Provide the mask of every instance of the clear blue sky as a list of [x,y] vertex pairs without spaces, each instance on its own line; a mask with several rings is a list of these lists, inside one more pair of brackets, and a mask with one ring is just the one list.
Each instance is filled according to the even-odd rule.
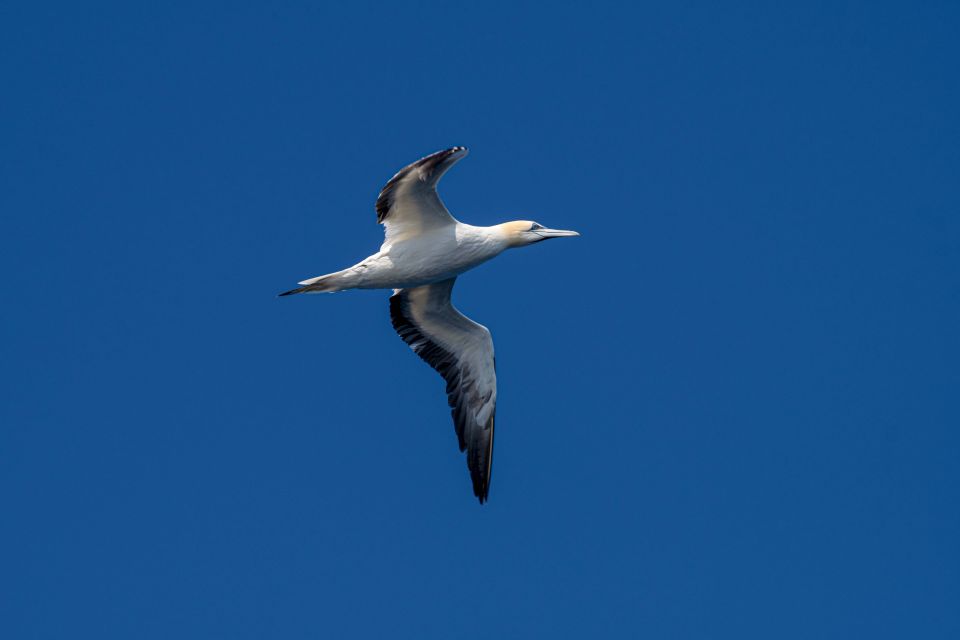
[[[287,3],[283,6],[177,2],[150,9],[146,3],[6,3],[0,10],[0,286],[3,300],[0,417],[0,634],[5,638],[798,638],[960,638],[960,409],[960,51],[957,3],[712,3],[613,4]],[[373,204],[379,188],[399,167],[430,151],[465,144],[472,154],[445,177],[441,193],[456,216],[477,225],[524,217],[583,235],[512,252],[460,279],[456,304],[494,332],[501,389],[491,502],[477,505],[450,421],[440,378],[409,351],[390,327],[386,291],[277,299],[298,280],[347,266],[380,246]]]

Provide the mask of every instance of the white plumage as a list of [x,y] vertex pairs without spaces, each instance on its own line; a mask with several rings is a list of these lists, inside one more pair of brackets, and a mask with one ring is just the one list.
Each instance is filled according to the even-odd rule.
[[477,227],[459,222],[450,215],[435,189],[439,180],[446,171],[468,153],[465,147],[455,147],[426,156],[401,170],[385,185],[376,203],[378,222],[385,225],[385,240],[379,251],[348,269],[299,282],[301,287],[281,294],[334,292],[349,289],[395,289],[390,299],[391,320],[396,331],[415,352],[443,376],[461,451],[465,451],[475,494],[483,504],[489,493],[496,403],[496,380],[493,345],[489,330],[459,313],[451,302],[451,293],[457,276],[510,248],[528,245],[551,238],[580,235],[572,231],[548,229],[532,221],[515,221],[489,227]]

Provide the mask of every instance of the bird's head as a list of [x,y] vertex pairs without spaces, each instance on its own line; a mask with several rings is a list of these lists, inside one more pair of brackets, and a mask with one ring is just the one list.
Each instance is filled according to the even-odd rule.
[[580,236],[577,231],[551,229],[533,221],[514,221],[498,225],[504,235],[509,247],[518,247],[532,244],[554,238]]

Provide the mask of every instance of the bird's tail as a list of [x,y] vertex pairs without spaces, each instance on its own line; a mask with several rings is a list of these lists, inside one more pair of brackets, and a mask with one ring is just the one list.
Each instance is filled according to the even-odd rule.
[[318,293],[339,291],[342,287],[338,286],[337,280],[341,272],[330,274],[313,278],[297,283],[303,286],[278,294],[280,296],[285,296],[302,293]]

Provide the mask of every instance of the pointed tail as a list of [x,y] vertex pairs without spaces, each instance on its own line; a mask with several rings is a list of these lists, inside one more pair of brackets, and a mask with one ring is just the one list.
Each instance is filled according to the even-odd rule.
[[333,292],[341,290],[336,283],[336,277],[340,274],[338,273],[330,274],[302,281],[298,284],[305,285],[279,294],[279,296],[287,296],[302,293],[312,293]]
[[286,291],[278,294],[279,297],[291,295],[301,293],[305,293],[310,291],[310,286],[304,286],[298,288]]

